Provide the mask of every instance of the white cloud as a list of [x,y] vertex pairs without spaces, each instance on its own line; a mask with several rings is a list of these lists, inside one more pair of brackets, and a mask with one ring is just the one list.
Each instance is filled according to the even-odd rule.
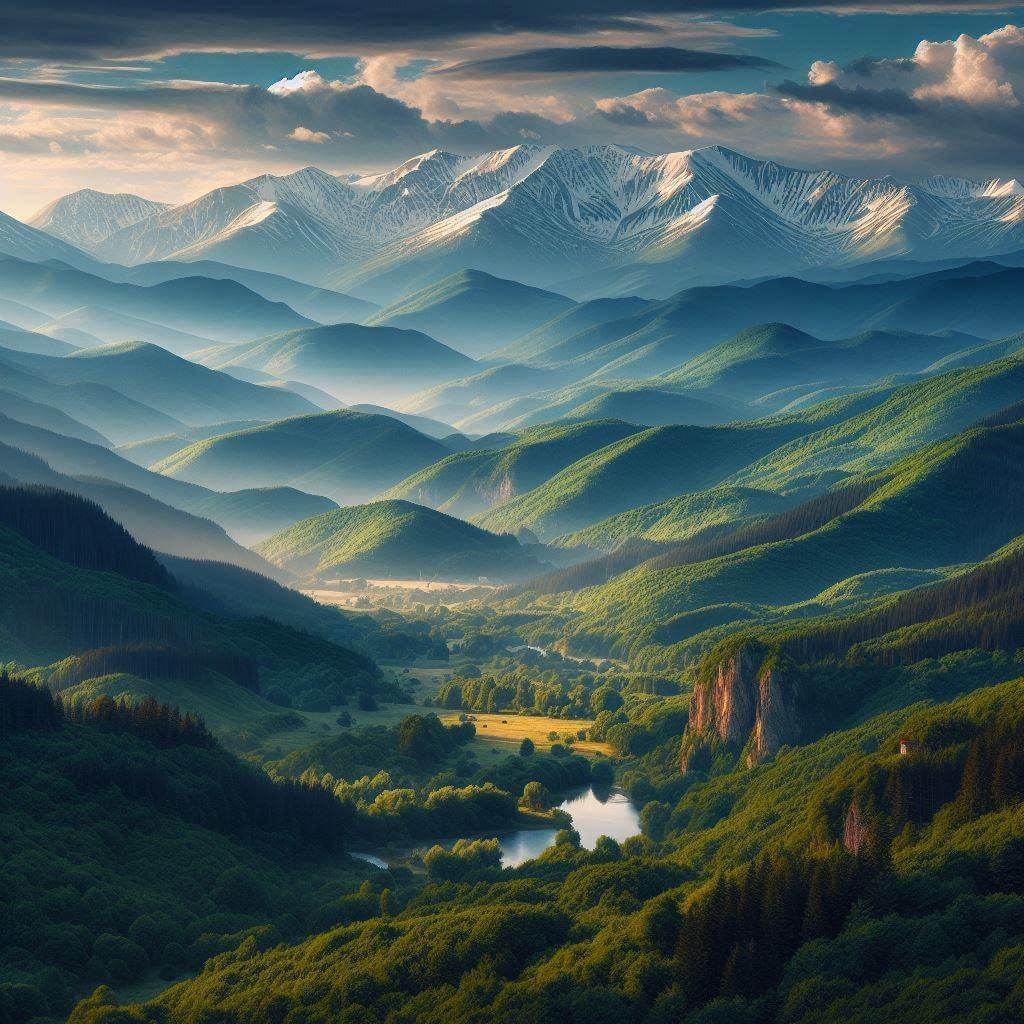
[[297,126],[290,132],[288,137],[296,141],[301,142],[319,144],[323,144],[331,141],[331,137],[328,133],[320,131],[313,131],[302,126]]

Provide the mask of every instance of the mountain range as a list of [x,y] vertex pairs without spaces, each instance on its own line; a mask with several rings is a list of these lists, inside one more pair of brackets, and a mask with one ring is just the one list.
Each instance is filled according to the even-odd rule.
[[[100,260],[132,265],[155,260],[215,260],[254,270],[281,273],[385,302],[468,268],[581,297],[639,294],[662,297],[683,286],[904,258],[934,260],[999,254],[1024,247],[1024,187],[1014,180],[981,183],[936,176],[913,185],[888,177],[852,178],[827,170],[800,170],[715,147],[652,156],[614,145],[567,148],[522,145],[470,157],[437,150],[417,156],[386,173],[343,179],[312,166],[285,176],[262,175],[174,206],[150,205],[137,197],[77,193],[53,203],[30,222]],[[41,243],[21,234],[22,254]]]

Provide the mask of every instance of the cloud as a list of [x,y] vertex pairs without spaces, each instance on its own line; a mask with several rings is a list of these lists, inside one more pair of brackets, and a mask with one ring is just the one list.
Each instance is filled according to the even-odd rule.
[[[592,68],[627,70],[644,61],[688,69],[694,59],[743,60],[743,56],[671,47],[579,47],[573,55],[563,45],[515,51],[468,58],[443,73],[409,74],[412,51],[364,56],[352,81],[334,80],[309,67],[267,86],[184,81],[116,85],[34,77],[0,79],[0,186],[41,197],[41,182],[140,188],[154,195],[146,180],[165,182],[170,198],[180,198],[183,190],[224,184],[268,170],[290,170],[312,159],[332,171],[379,171],[434,147],[472,154],[522,143],[573,145],[616,141],[662,152],[718,143],[785,162],[876,174],[882,169],[907,176],[943,171],[981,176],[1016,175],[1024,155],[1024,30],[1010,25],[984,36],[921,42],[911,54],[881,60],[866,56],[843,64],[821,60],[810,63],[804,79],[739,93],[724,90],[683,95],[661,86],[616,96],[600,78],[596,88],[554,90],[549,80]],[[615,57],[596,63],[592,50],[612,50]]]
[[970,163],[998,160],[1007,174],[1016,170],[1009,164],[1024,158],[1024,29],[1011,25],[977,38],[966,35],[943,42],[921,41],[912,57],[897,61],[865,59],[843,67],[833,62],[817,61],[811,66],[806,84],[785,81],[774,88],[777,95],[817,107],[825,117],[851,125],[884,124],[891,133],[901,135],[905,151],[927,153],[933,159]]
[[319,144],[323,144],[331,141],[331,137],[328,133],[320,131],[314,131],[302,126],[298,126],[291,131],[288,137],[293,140],[300,142]]
[[483,39],[504,42],[517,35],[577,37],[597,33],[656,37],[668,21],[686,17],[778,10],[852,9],[882,11],[958,10],[999,6],[986,0],[687,0],[518,0],[514,3],[482,3],[478,0],[404,0],[400,3],[363,4],[348,0],[298,0],[284,5],[277,0],[177,0],[172,11],[149,0],[120,0],[112,4],[85,5],[69,0],[35,0],[30,4],[5,4],[0,56],[84,60],[114,57],[148,57],[191,50],[230,51],[286,50],[308,55],[381,53],[446,43],[464,43]]
[[[98,86],[65,82],[0,78],[0,101],[10,101],[32,111],[38,125],[46,112],[75,124],[62,124],[62,130],[81,141],[81,148],[97,152],[110,142],[112,126],[118,130],[115,144],[123,151],[151,151],[154,125],[158,125],[176,151],[237,160],[269,151],[277,163],[308,159],[308,145],[316,143],[326,159],[343,159],[348,169],[386,166],[432,148],[451,148],[469,152],[509,146],[528,140],[580,142],[572,127],[530,112],[501,111],[486,118],[427,119],[418,108],[360,82],[350,83],[327,79],[310,69],[265,88],[215,83],[173,82],[147,87]],[[103,110],[117,114],[112,120],[96,117]],[[65,138],[50,131],[48,138]]]
[[831,61],[813,61],[804,82],[783,81],[760,93],[739,94],[716,92],[679,96],[665,89],[651,89],[625,96],[600,98],[596,103],[597,112],[609,122],[642,132],[674,132],[682,145],[726,144],[789,160],[831,164],[878,174],[877,161],[886,160],[886,169],[912,176],[940,170],[980,175],[1017,174],[1024,149],[1024,29],[1009,25],[976,39],[966,35],[945,42],[922,41],[911,56],[893,59],[860,58],[843,66]]
[[777,62],[755,56],[667,47],[586,46],[582,47],[553,47],[528,51],[497,57],[468,61],[429,70],[428,75],[465,78],[522,77],[557,74],[601,74],[627,72],[673,73],[778,68]]

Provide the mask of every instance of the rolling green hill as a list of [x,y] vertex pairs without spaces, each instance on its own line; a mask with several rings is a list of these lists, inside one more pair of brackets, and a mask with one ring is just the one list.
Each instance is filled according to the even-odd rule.
[[[805,601],[849,577],[881,569],[937,567],[981,560],[1024,531],[1024,424],[973,429],[912,453],[867,482],[868,495],[855,494],[856,504],[803,533],[799,524],[788,537],[758,542],[758,526],[752,527],[745,547],[699,561],[682,551],[658,556],[602,586],[581,592],[573,604],[583,615],[582,630],[610,629],[620,636],[633,635],[673,616],[729,601],[758,605],[783,606]],[[801,523],[800,508],[776,517],[779,523]],[[774,534],[761,526],[762,536],[770,539]]]
[[78,346],[73,343],[35,331],[24,330],[0,320],[0,347],[15,351],[60,357],[74,352]]
[[71,476],[87,476],[105,479],[140,491],[177,508],[188,508],[191,502],[207,497],[209,492],[205,489],[146,470],[123,458],[106,448],[6,418],[0,418],[0,443],[19,449],[36,456],[58,472]]
[[56,364],[34,365],[28,368],[64,382],[81,381],[100,383],[130,395],[164,413],[190,425],[201,425],[233,420],[268,420],[307,413],[316,407],[291,392],[257,387],[176,356],[155,345],[128,343],[81,351]]
[[74,419],[58,408],[31,400],[23,395],[7,390],[0,390],[0,412],[12,419],[97,445],[110,447],[111,443],[104,435]]
[[402,422],[423,434],[441,440],[448,438],[457,433],[454,427],[448,424],[432,418],[399,412],[389,408],[366,403],[357,403],[348,407],[355,411],[370,414],[389,416]]
[[522,429],[561,420],[570,421],[611,418],[648,426],[679,424],[701,424],[722,423],[758,415],[741,402],[710,393],[663,383],[659,380],[644,382],[604,380],[589,380],[549,390],[532,390],[484,407],[459,422],[463,431]]
[[86,382],[64,383],[55,382],[13,361],[10,357],[18,354],[0,352],[0,383],[4,390],[61,411],[104,437],[104,443],[125,443],[157,434],[184,428],[180,421],[101,383]]
[[25,451],[0,444],[0,472],[12,483],[47,486],[81,496],[96,503],[113,519],[124,527],[136,541],[160,552],[195,558],[213,559],[273,575],[277,571],[264,560],[233,540],[221,526],[205,517],[208,513],[185,511],[160,501],[137,489],[96,477],[76,477],[55,471],[41,459]]
[[258,427],[200,441],[157,463],[153,469],[165,476],[218,488],[235,490],[285,485],[348,503],[368,500],[410,474],[450,454],[445,446],[390,417],[365,414],[346,409],[283,420]]
[[922,445],[953,434],[1019,401],[1024,378],[1024,362],[1010,359],[952,371],[896,390],[884,401],[862,413],[791,442],[735,475],[729,482],[774,490],[816,487],[824,476],[868,471],[879,468]]
[[22,460],[19,471],[9,470],[15,479],[50,484],[89,496],[131,529],[141,541],[164,552],[198,558],[212,558],[264,572],[272,571],[271,567],[225,533],[226,529],[241,539],[268,535],[285,524],[334,505],[326,499],[287,488],[271,487],[251,493],[223,493],[172,479],[139,466],[108,449],[7,418],[0,418],[0,442],[9,456],[17,448]]
[[535,392],[558,387],[575,378],[574,375],[517,364],[509,364],[493,367],[471,376],[466,376],[412,395],[399,403],[401,411],[434,417],[454,424],[457,428],[479,433],[500,429],[505,417],[493,419],[487,414],[498,404]]
[[329,499],[287,487],[270,487],[217,493],[191,506],[196,515],[207,516],[223,526],[240,544],[251,546],[297,522],[337,508],[337,504]]
[[[722,423],[749,417],[750,413],[743,405],[728,398],[710,393],[700,394],[687,389],[636,386],[615,390],[609,390],[563,413],[565,419],[618,418],[632,423],[654,426],[677,424],[707,424]],[[530,418],[546,415],[547,410],[541,409]]]
[[562,295],[496,277],[478,270],[462,270],[407,296],[377,311],[365,321],[368,325],[393,327],[421,331],[474,358],[478,358],[574,307],[576,303]]
[[614,306],[609,307],[608,319],[595,323],[543,353],[543,365],[572,364],[603,376],[636,377],[668,371],[755,324],[784,323],[821,338],[849,337],[866,330],[902,330],[924,334],[957,331],[984,338],[998,338],[1018,332],[1024,325],[1016,300],[1024,275],[1024,271],[1014,268],[976,276],[970,266],[894,281],[834,286],[787,278],[776,278],[748,286],[730,285],[686,289],[660,302],[651,302],[624,316]]
[[773,492],[739,487],[721,486],[684,495],[659,503],[640,506],[602,520],[584,529],[556,539],[559,546],[583,545],[604,550],[612,550],[624,541],[639,538],[656,542],[682,541],[711,529],[736,525],[780,512],[792,502]]
[[150,436],[143,439],[116,446],[115,450],[117,454],[139,466],[148,467],[184,448],[196,441],[261,425],[263,421],[240,421],[216,423],[201,427],[187,427],[176,433]]
[[103,308],[92,306],[83,306],[62,314],[38,329],[55,337],[67,337],[70,341],[74,335],[68,332],[83,333],[99,339],[98,344],[140,341],[157,345],[179,355],[186,355],[210,346],[212,342],[206,338]]
[[237,365],[254,368],[280,379],[293,380],[325,389],[344,401],[368,401],[388,404],[407,394],[472,372],[475,365],[472,360],[421,332],[384,326],[374,327],[350,324],[298,329],[233,346],[213,349],[198,356],[203,363],[218,370]]
[[230,279],[273,302],[286,304],[301,315],[322,323],[358,322],[376,309],[375,304],[346,294],[314,286],[277,274],[250,270],[210,260],[187,261],[161,260],[127,268],[118,268],[118,279],[141,285],[151,285],[175,279],[199,276],[212,279]]
[[865,385],[893,374],[920,373],[945,356],[975,344],[977,339],[951,332],[933,336],[900,331],[873,330],[836,341],[822,340],[783,324],[766,324],[746,329],[731,339],[703,353],[665,376],[672,383],[697,388],[707,388],[751,399],[793,386],[812,383]]
[[494,450],[472,450],[451,455],[409,477],[387,491],[384,497],[409,500],[464,518],[477,514],[538,486],[553,475],[584,456],[637,432],[637,428],[619,421],[599,420],[569,425],[549,425],[522,431],[510,442]]
[[482,576],[503,579],[519,577],[537,570],[539,564],[524,552],[513,537],[495,535],[456,518],[410,502],[391,500],[335,510],[295,524],[256,547],[258,552],[272,562],[295,573],[323,578],[350,575],[403,579],[449,580],[472,579]]
[[973,366],[1008,357],[1019,357],[1024,346],[1024,335],[1019,333],[994,341],[973,345],[950,354],[938,360],[928,370],[932,372],[938,372],[956,368]]
[[[252,619],[212,611],[190,602],[190,592],[180,587],[147,549],[136,542],[95,505],[78,496],[46,488],[13,488],[3,491],[0,513],[0,637],[5,660],[33,667],[30,677],[59,691],[111,673],[126,672],[142,680],[153,680],[164,689],[175,678],[189,683],[178,702],[184,710],[202,713],[204,700],[216,700],[240,688],[255,696],[276,689],[289,698],[316,689],[334,704],[365,689],[386,693],[389,686],[370,659],[312,634],[264,618]],[[145,687],[134,692],[145,697]]]
[[[570,348],[553,358],[547,355],[549,351],[592,327],[636,314],[653,304],[651,300],[629,297],[600,299],[578,303],[493,353],[490,358],[518,362],[526,362],[545,365],[551,362],[561,362],[569,356]],[[576,355],[583,355],[588,351],[585,346],[576,350]]]
[[823,424],[839,422],[863,408],[871,408],[885,396],[868,392],[825,402],[801,414],[723,426],[665,426],[642,431],[588,455],[558,473],[538,487],[478,517],[476,521],[487,529],[510,531],[525,525],[544,540],[575,532],[618,513],[645,505],[666,501],[681,494],[713,487],[793,438],[815,431]]
[[310,321],[280,302],[271,302],[235,281],[191,276],[145,286],[113,281],[52,261],[42,265],[5,256],[0,262],[0,296],[53,316],[59,316],[82,307],[98,307],[217,341],[237,341],[274,331],[281,331],[309,325]]

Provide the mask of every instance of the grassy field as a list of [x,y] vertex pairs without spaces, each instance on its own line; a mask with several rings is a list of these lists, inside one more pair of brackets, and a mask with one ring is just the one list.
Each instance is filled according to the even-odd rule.
[[[484,766],[517,752],[523,738],[530,738],[539,750],[548,750],[553,742],[564,742],[568,734],[574,735],[593,724],[590,720],[495,714],[469,713],[478,730],[471,751]],[[353,707],[347,708],[354,726],[395,725],[411,714],[436,713],[445,724],[458,723],[461,712],[436,710],[422,706],[423,697],[436,695],[442,682],[452,675],[455,669],[443,663],[428,665],[402,666],[381,666],[385,671],[391,673],[404,688],[412,690],[416,698],[416,704],[381,704],[376,711],[361,711]],[[255,751],[261,757],[277,758],[346,730],[336,722],[341,710],[336,709],[329,712],[298,712],[305,720],[305,726],[266,738]],[[577,741],[573,744],[576,751],[587,756],[610,755],[607,744]],[[558,733],[557,741],[549,738],[551,732]]]

